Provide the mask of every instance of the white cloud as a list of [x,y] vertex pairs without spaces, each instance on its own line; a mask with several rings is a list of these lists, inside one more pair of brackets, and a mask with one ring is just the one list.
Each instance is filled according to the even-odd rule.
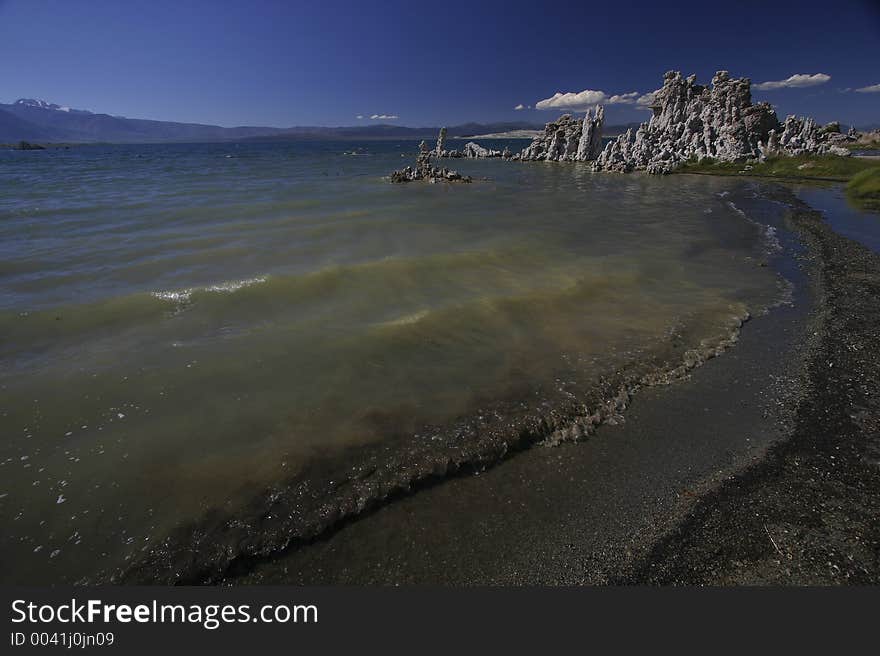
[[575,93],[571,92],[567,93],[558,92],[551,97],[543,100],[538,101],[535,105],[536,109],[542,110],[553,109],[584,110],[596,104],[604,101],[607,97],[603,91],[585,90],[579,93]]
[[355,117],[359,120],[361,120],[365,117],[362,115],[358,115]]
[[624,93],[626,94],[613,95],[605,101],[609,104],[630,104],[635,103],[640,95],[639,93],[634,91],[635,92]]
[[863,93],[880,93],[880,84],[875,84],[868,86],[864,87],[855,89],[856,92]]
[[517,111],[526,109],[526,108],[523,104],[519,104],[513,108]]
[[635,102],[637,109],[647,110],[651,110],[651,106],[655,101],[656,95],[660,90],[660,89],[640,95]]
[[795,74],[784,80],[776,81],[769,81],[753,85],[753,88],[759,90],[772,90],[784,88],[809,87],[823,84],[828,82],[832,76],[822,73],[814,74]]
[[551,97],[537,102],[534,108],[543,110],[548,109],[557,109],[577,111],[584,111],[599,103],[614,104],[634,104],[639,96],[639,92],[632,92],[616,95],[608,96],[604,91],[587,89],[578,93],[570,92],[566,93],[558,92]]
[[380,114],[375,114],[370,116],[370,120],[394,120],[400,118],[396,115]]

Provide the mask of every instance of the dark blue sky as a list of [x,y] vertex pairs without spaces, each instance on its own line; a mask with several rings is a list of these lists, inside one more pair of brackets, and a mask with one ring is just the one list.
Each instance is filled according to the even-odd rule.
[[[677,69],[706,83],[718,68],[759,82],[784,80],[793,75],[830,75],[825,84],[754,92],[755,99],[772,101],[782,118],[787,113],[811,114],[821,121],[880,123],[880,93],[854,90],[880,84],[880,0],[790,1],[594,1],[425,3],[416,1],[206,1],[0,0],[0,103],[30,96],[74,107],[126,116],[235,125],[348,125],[370,123],[372,114],[400,117],[378,121],[411,125],[455,124],[467,121],[525,119],[543,122],[555,118],[561,110],[514,109],[518,104],[531,105],[558,92],[601,91],[609,95],[656,90],[664,70]],[[648,114],[631,103],[607,106],[609,122],[642,121]]]

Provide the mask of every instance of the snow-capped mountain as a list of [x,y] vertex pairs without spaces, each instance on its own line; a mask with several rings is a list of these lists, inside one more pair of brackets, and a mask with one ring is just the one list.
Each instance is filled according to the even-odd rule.
[[[222,141],[249,139],[265,140],[312,139],[412,139],[433,138],[437,133],[438,127],[417,128],[389,125],[378,125],[343,127],[322,127],[308,126],[285,128],[250,126],[230,127],[129,118],[75,109],[38,99],[22,98],[11,104],[0,104],[0,143],[10,143],[22,140],[42,142],[115,142],[120,143]],[[449,127],[448,136],[463,136],[521,129],[538,129],[539,125],[523,122],[482,124],[473,123]]]
[[76,113],[89,114],[93,113],[86,110],[74,109],[67,106],[62,106],[54,103],[50,103],[44,100],[38,99],[26,99],[22,98],[17,100],[14,105],[22,107],[30,107],[48,110],[59,111],[68,113],[72,112]]
[[24,140],[67,142],[93,142],[97,141],[131,143],[170,141],[219,141],[277,134],[284,131],[277,128],[249,127],[225,128],[217,126],[136,119],[81,110],[39,99],[22,98],[11,104],[0,104],[0,143]]

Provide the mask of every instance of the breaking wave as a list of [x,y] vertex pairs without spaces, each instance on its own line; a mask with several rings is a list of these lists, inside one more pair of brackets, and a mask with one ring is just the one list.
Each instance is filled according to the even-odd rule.
[[259,284],[264,283],[269,279],[265,276],[260,276],[241,280],[224,282],[212,285],[200,287],[192,287],[179,290],[163,291],[158,291],[152,292],[152,296],[163,300],[175,302],[185,302],[190,300],[194,293],[231,293],[247,287]]

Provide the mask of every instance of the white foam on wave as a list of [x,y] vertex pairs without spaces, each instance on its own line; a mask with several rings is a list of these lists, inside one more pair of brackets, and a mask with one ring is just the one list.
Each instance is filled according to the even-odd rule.
[[152,292],[153,296],[162,300],[178,303],[189,301],[194,293],[202,292],[213,293],[231,293],[243,288],[266,282],[268,278],[265,275],[256,277],[233,281],[229,281],[207,286],[186,288],[179,290],[160,291]]
[[739,214],[749,222],[763,229],[765,245],[769,253],[778,252],[782,250],[782,246],[778,238],[775,227],[763,224],[753,219],[731,201],[727,201],[727,205],[733,210]]

